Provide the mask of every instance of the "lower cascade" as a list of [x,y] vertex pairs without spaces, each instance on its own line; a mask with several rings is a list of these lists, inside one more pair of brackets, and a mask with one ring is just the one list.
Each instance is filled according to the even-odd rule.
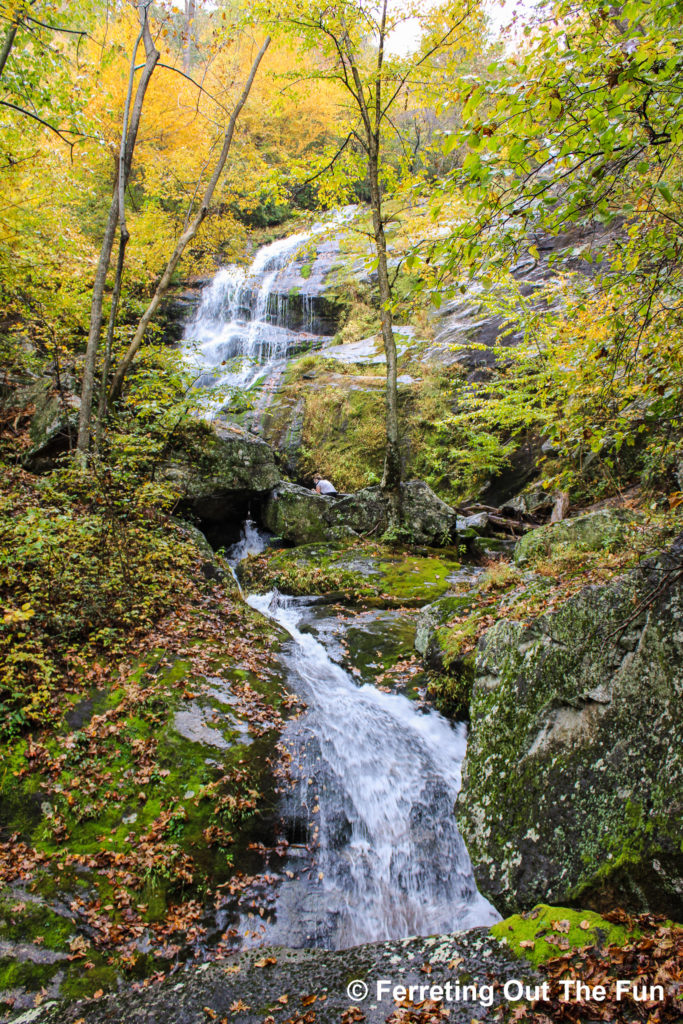
[[[310,840],[301,844],[303,868],[290,873],[279,888],[274,921],[266,931],[265,941],[292,946],[320,946],[337,950],[370,941],[463,929],[493,923],[500,916],[477,891],[467,850],[455,822],[453,807],[460,785],[460,771],[466,748],[466,725],[451,726],[437,711],[420,712],[406,696],[385,693],[370,685],[359,685],[328,653],[338,621],[310,599],[285,597],[275,592],[247,597],[250,606],[281,624],[291,637],[282,656],[289,686],[307,706],[303,714],[289,722],[281,739],[289,755],[289,783],[281,811],[290,833]],[[266,541],[251,523],[247,522],[242,539],[230,552],[233,564],[247,554],[262,550]]]

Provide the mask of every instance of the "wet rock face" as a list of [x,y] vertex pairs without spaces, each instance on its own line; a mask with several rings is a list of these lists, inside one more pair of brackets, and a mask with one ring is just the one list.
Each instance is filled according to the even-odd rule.
[[[368,487],[348,495],[341,494],[321,495],[298,485],[283,482],[271,492],[262,514],[264,525],[278,536],[293,543],[300,544],[364,535],[380,536],[389,524],[389,509],[388,500],[379,487]],[[414,543],[441,546],[450,543],[456,536],[456,512],[435,495],[423,481],[410,481],[402,486],[402,504],[405,528]]]
[[316,236],[314,244],[305,244],[277,274],[271,286],[271,313],[277,312],[279,322],[292,331],[312,332],[317,335],[330,336],[337,332],[345,303],[328,281],[329,276],[339,257],[339,236],[333,233],[327,237]]
[[210,426],[198,423],[181,436],[159,472],[160,477],[178,488],[183,504],[208,523],[243,517],[251,498],[263,496],[279,482],[280,474],[275,464],[273,451],[265,442],[241,428],[229,423],[214,421]]
[[[311,1009],[317,1024],[339,1024],[343,1013],[355,1005],[346,988],[355,981],[360,996],[367,985],[368,997],[355,1002],[368,1024],[382,1024],[395,1008],[392,986],[425,986],[424,1000],[430,986],[451,986],[451,1000],[445,1003],[451,1024],[491,1018],[501,1000],[501,988],[490,985],[493,977],[502,985],[510,979],[535,986],[540,978],[531,964],[514,956],[504,944],[481,928],[467,932],[367,945],[333,953],[325,950],[293,950],[276,947],[247,952],[230,963],[206,964],[175,974],[164,981],[138,992],[123,990],[97,1002],[41,1005],[39,1016],[20,1017],[16,1024],[71,1024],[79,1018],[86,1024],[205,1024],[206,1020],[236,1019],[242,1024],[260,1024],[269,1014],[299,1020]],[[476,994],[471,988],[463,999],[462,987],[476,985]],[[411,1002],[422,1001],[418,987]],[[388,981],[390,986],[378,990],[378,982]],[[430,974],[424,971],[425,963],[431,964]]]
[[522,910],[541,900],[586,906],[599,911],[618,904],[635,911],[658,911],[676,919],[683,913],[683,861],[679,823],[683,789],[683,673],[683,536],[668,553],[602,587],[589,587],[528,627],[518,622],[500,621],[485,636],[478,651],[471,708],[471,731],[456,814],[472,859],[478,886],[501,912]]
[[[435,336],[433,345],[427,356],[448,365],[459,365],[472,381],[485,378],[497,362],[496,347],[501,344],[507,346],[517,343],[522,337],[520,333],[503,335],[508,328],[504,317],[493,314],[482,298],[482,287],[475,283],[463,297],[445,302],[435,315]],[[539,253],[539,259],[525,256],[512,267],[512,275],[519,282],[523,296],[531,296],[556,275],[558,268],[564,271],[574,271],[584,276],[594,276],[596,265],[588,263],[579,257],[580,250],[587,246],[599,251],[620,230],[619,226],[575,225],[565,232],[554,236],[536,235],[531,239]],[[484,348],[472,348],[473,343]]]

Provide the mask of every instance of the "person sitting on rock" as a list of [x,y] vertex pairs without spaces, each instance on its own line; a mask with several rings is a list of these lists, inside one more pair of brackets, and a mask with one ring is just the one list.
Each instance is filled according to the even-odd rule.
[[323,478],[318,474],[316,474],[313,479],[315,491],[320,494],[330,494],[337,493],[335,488],[331,482]]

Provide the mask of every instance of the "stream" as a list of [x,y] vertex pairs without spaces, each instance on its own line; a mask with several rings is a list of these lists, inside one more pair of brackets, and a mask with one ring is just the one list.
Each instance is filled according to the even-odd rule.
[[[262,941],[297,947],[319,946],[336,949],[392,938],[448,932],[492,923],[500,917],[476,889],[470,861],[452,813],[466,747],[466,726],[452,725],[434,710],[426,711],[402,694],[384,692],[355,678],[337,662],[341,622],[353,625],[354,615],[340,621],[334,611],[313,598],[287,597],[273,592],[246,597],[250,606],[278,623],[291,636],[281,657],[288,687],[305,702],[306,712],[287,723],[281,740],[289,758],[290,785],[280,809],[287,833],[302,839],[290,849],[289,872],[284,873],[277,893],[274,918],[262,934]],[[251,523],[245,525],[242,540],[231,549],[231,563],[264,549],[267,538]]]
[[[279,810],[289,842],[286,861],[278,876],[273,913],[256,928],[244,917],[236,926],[243,938],[293,947],[345,948],[366,942],[455,931],[498,921],[498,913],[477,891],[469,857],[453,814],[466,747],[466,725],[454,724],[402,694],[384,692],[368,681],[351,674],[340,663],[339,634],[354,628],[354,614],[341,616],[315,598],[287,597],[276,593],[244,595],[253,609],[278,623],[290,636],[279,658],[288,688],[305,702],[305,712],[287,722],[281,739],[289,765],[289,782]],[[248,269],[224,267],[204,291],[196,315],[186,328],[186,348],[209,395],[226,384],[246,390],[267,377],[306,341],[317,344],[314,283],[309,294],[306,321],[292,324],[282,292],[289,262],[324,234],[324,225],[259,249]],[[249,520],[227,556],[234,572],[243,557],[264,550],[268,538]],[[209,410],[209,416],[219,412],[220,397]]]

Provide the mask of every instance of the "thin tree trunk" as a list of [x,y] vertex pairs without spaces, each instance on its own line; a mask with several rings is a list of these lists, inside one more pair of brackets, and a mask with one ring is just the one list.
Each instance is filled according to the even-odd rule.
[[144,30],[143,26],[134,47],[131,59],[119,154],[118,173],[118,201],[119,245],[114,286],[105,342],[105,351],[98,404],[96,432],[96,445],[98,447],[102,432],[103,421],[107,411],[107,399],[108,377],[110,368],[114,334],[122,285],[122,279],[125,260],[125,253],[129,237],[126,219],[125,202],[126,170],[126,144],[137,53]]
[[105,347],[98,406],[96,430],[96,443],[98,447],[102,434],[103,423],[108,411],[108,379],[111,363],[114,333],[122,286],[122,279],[125,260],[125,252],[129,236],[127,231],[120,234],[115,281],[105,342]]
[[382,335],[387,365],[386,402],[386,428],[387,440],[384,470],[381,486],[390,501],[390,525],[397,526],[401,519],[401,490],[402,474],[398,409],[397,374],[397,357],[391,308],[392,295],[388,272],[386,240],[379,175],[381,132],[384,115],[382,108],[382,73],[387,15],[387,0],[383,0],[379,34],[373,110],[369,109],[349,34],[345,36],[344,45],[355,85],[355,98],[359,108],[365,131],[365,146],[368,158],[368,173],[370,188],[374,238],[378,264],[378,278]]
[[17,21],[10,24],[10,25],[5,36],[0,54],[0,76],[2,75],[6,63],[12,49],[19,25]]
[[[147,7],[140,8],[142,27],[141,35],[145,45],[146,59],[138,85],[130,118],[130,126],[126,137],[124,159],[119,161],[119,172],[117,178],[117,188],[112,199],[94,282],[89,333],[85,357],[82,384],[77,447],[81,463],[85,463],[90,442],[93,398],[96,365],[102,325],[104,292],[119,217],[121,188],[125,191],[129,176],[147,87],[160,56],[154,45],[149,27]],[[123,169],[123,181],[119,180]],[[135,48],[136,53],[139,39]]]
[[147,329],[157,309],[171,282],[173,275],[186,247],[195,236],[208,213],[213,194],[222,172],[230,150],[237,120],[248,97],[261,61],[270,43],[270,37],[267,37],[253,64],[245,86],[232,114],[225,135],[222,149],[215,168],[204,194],[199,210],[180,237],[159,281],[154,294],[138,325],[134,336],[114,375],[109,395],[109,401],[113,402],[120,392],[124,378],[140,347]]
[[398,410],[397,371],[397,354],[393,328],[393,319],[391,311],[392,295],[388,271],[386,238],[382,214],[381,197],[377,154],[371,154],[369,161],[369,173],[374,236],[378,265],[378,278],[382,335],[387,367],[386,398],[386,424],[387,442],[383,477],[381,485],[383,490],[399,493],[402,475]]
[[191,62],[192,40],[192,26],[196,13],[196,0],[185,0],[185,25],[184,38],[183,61],[183,69],[186,74],[190,72]]

